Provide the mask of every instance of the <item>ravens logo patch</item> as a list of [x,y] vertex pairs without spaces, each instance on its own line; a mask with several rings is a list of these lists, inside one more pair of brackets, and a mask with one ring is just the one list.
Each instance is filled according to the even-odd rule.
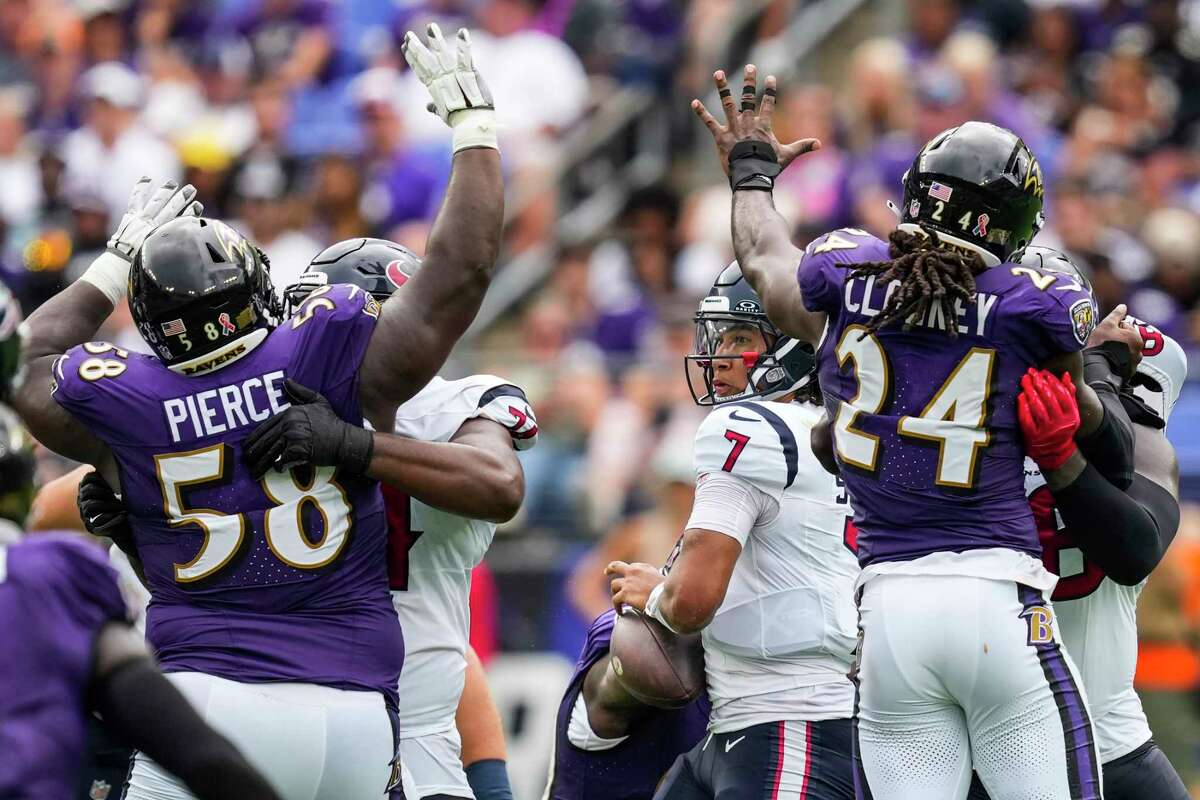
[[1096,326],[1096,316],[1094,307],[1089,299],[1080,299],[1073,304],[1069,310],[1075,337],[1081,345],[1085,345],[1090,334]]

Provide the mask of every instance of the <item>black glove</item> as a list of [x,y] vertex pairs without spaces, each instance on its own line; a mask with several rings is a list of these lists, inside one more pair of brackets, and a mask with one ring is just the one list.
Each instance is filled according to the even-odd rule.
[[245,459],[254,478],[259,480],[272,465],[280,472],[298,465],[333,466],[359,475],[367,470],[373,453],[373,435],[370,431],[343,421],[323,396],[288,378],[283,386],[292,406],[259,425],[243,443]]
[[82,520],[88,532],[96,536],[110,538],[126,555],[133,551],[133,534],[128,519],[127,509],[104,478],[96,470],[86,474],[80,482],[77,492],[77,506]]

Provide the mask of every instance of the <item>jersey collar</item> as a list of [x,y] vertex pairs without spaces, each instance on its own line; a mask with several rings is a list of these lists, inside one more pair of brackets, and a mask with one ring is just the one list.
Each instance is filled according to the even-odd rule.
[[270,332],[267,328],[259,328],[243,336],[235,339],[215,350],[192,359],[168,366],[170,370],[189,377],[214,372],[239,360],[257,348],[265,339]]

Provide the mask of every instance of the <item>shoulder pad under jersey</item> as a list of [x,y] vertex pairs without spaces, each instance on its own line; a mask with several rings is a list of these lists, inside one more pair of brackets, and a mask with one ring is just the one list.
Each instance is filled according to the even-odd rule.
[[695,470],[698,477],[709,473],[723,471],[742,478],[778,502],[796,479],[799,467],[799,443],[796,434],[783,418],[770,409],[770,403],[742,402],[719,407],[709,414],[697,432],[694,453]]

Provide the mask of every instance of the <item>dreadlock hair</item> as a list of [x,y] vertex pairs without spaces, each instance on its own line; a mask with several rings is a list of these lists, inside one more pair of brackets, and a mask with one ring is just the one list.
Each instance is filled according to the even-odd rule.
[[[924,318],[934,303],[940,305],[945,320],[955,319],[954,300],[961,300],[965,303],[973,301],[976,293],[975,276],[987,269],[979,254],[942,245],[936,231],[922,228],[924,235],[896,229],[889,236],[889,260],[843,265],[851,270],[850,277],[876,276],[876,283],[887,284],[897,280],[900,284],[891,294],[880,313],[869,321],[863,334],[875,331],[898,320],[904,319],[904,331],[912,327],[909,317]],[[945,327],[951,338],[957,338],[957,325],[949,324]]]

